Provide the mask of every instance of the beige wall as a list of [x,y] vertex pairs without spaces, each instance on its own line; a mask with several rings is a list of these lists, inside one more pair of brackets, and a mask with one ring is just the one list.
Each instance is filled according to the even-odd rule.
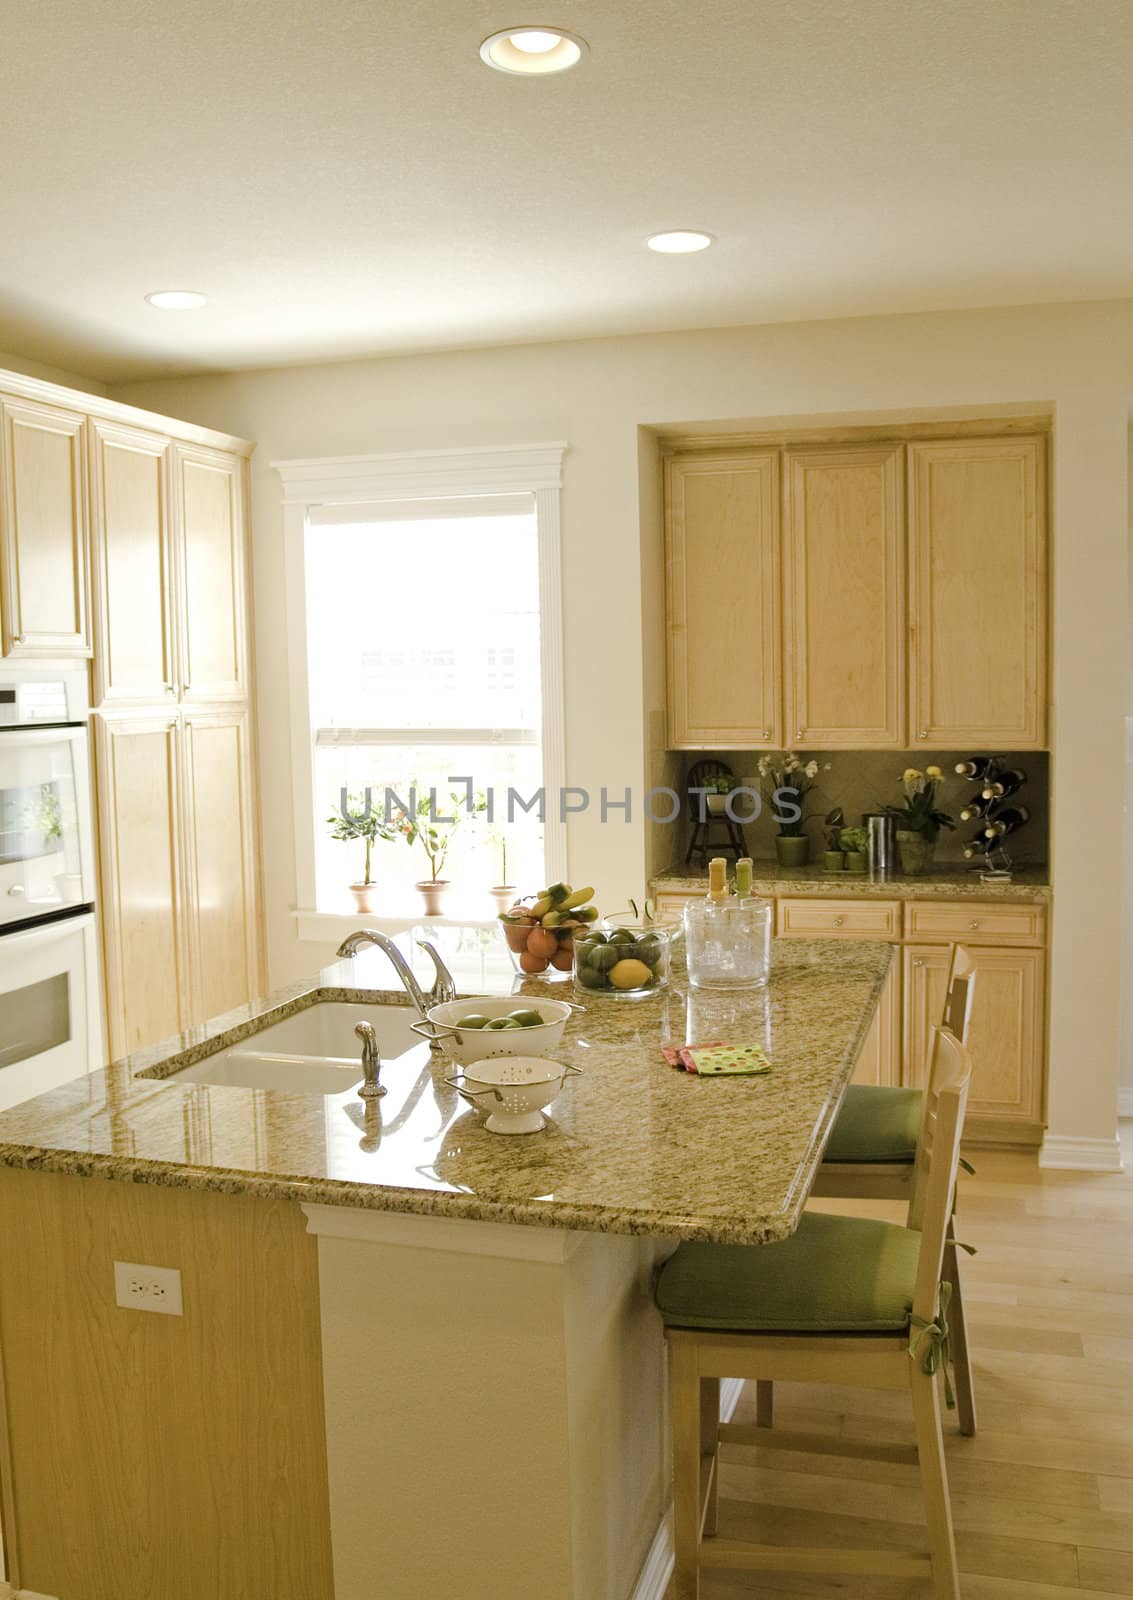
[[28,360],[18,355],[0,352],[0,369],[16,372],[24,376],[58,384],[92,394],[104,396],[108,393],[108,386],[100,380],[84,376],[37,362]]
[[[295,942],[285,611],[278,483],[269,463],[276,458],[565,438],[569,443],[563,501],[564,621],[576,646],[567,671],[567,762],[571,784],[640,788],[649,750],[645,712],[655,708],[660,585],[642,586],[641,426],[899,419],[1033,405],[1054,410],[1055,611],[1053,847],[1056,895],[1052,1021],[1051,1124],[1061,1138],[1112,1138],[1118,1067],[1123,757],[1127,632],[1127,432],[1133,373],[1133,302],[833,321],[509,348],[125,385],[114,396],[259,440],[253,467],[256,614],[270,963],[275,982],[309,971],[328,950]],[[607,904],[639,891],[646,868],[644,828],[600,824],[594,814],[571,820],[571,874],[601,886]],[[657,504],[646,505],[649,540]]]

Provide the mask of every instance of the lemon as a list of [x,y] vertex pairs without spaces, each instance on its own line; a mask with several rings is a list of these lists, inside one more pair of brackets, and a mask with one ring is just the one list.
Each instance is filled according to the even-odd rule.
[[644,986],[652,981],[653,975],[649,967],[643,962],[637,959],[627,958],[618,961],[609,972],[609,980],[614,987],[627,990]]

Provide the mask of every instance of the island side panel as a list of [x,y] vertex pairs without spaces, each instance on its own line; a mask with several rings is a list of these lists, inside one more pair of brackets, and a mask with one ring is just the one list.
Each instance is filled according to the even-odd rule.
[[[28,1171],[0,1170],[0,1333],[10,1462],[5,1529],[14,1582],[29,1591],[85,1600],[185,1600],[185,1596],[286,1596],[288,1600],[326,1600],[333,1592],[322,1399],[316,1250],[297,1204]],[[179,1268],[185,1312],[179,1317],[121,1308],[114,1303],[113,1260]]]
[[309,1206],[310,1225],[319,1235],[325,1392],[336,1600],[372,1600],[376,1562],[392,1595],[454,1595],[473,1600],[623,1600],[632,1592],[667,1499],[662,1335],[647,1294],[654,1250],[649,1240]]

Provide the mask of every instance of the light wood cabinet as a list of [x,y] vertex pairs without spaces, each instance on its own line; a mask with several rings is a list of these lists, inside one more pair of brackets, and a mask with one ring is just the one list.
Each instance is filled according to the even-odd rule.
[[182,603],[180,693],[183,700],[197,704],[246,698],[248,691],[243,460],[226,452],[174,444],[175,518],[181,555],[180,572]]
[[185,909],[182,812],[183,771],[178,717],[167,713],[157,716],[93,716],[100,845],[102,927],[106,973],[107,1029],[112,1060],[183,1030],[191,1020],[188,926]]
[[912,730],[916,742],[947,748],[971,745],[1014,750],[1043,747],[1046,739],[1047,655],[1044,441],[1035,437],[921,442],[909,446],[909,514],[912,624],[910,669]]
[[904,747],[905,741],[905,598],[902,493],[903,448],[898,445],[825,450],[792,450],[785,455],[786,512],[784,533],[786,740],[792,746]]
[[[978,967],[969,1038],[974,1070],[968,1108],[968,1137],[976,1138],[1037,1141],[1044,1117],[1045,997],[1046,954],[1042,949],[968,946]],[[947,987],[950,947],[909,946],[905,947],[904,1026],[904,1082],[919,1087],[924,1086],[930,1027],[939,1020]]]
[[862,1047],[852,1081],[857,1084],[888,1087],[900,1084],[901,1062],[901,1022],[902,976],[898,952],[894,952],[894,961],[879,1000],[877,1011]]
[[89,613],[88,528],[84,451],[85,417],[75,410],[0,396],[0,614],[3,654],[15,657],[88,657],[91,653]]
[[[669,744],[674,749],[836,748],[1021,750],[1046,747],[1048,594],[1044,437],[1025,434],[984,436],[750,446],[728,450],[677,450],[666,463]],[[782,568],[782,621],[777,593]]]
[[192,1015],[197,1018],[210,1018],[243,1003],[259,989],[259,930],[254,806],[249,714],[243,707],[222,710],[185,712],[181,734],[185,782],[189,936],[191,960]]
[[782,743],[780,665],[779,458],[775,451],[738,455],[681,456],[670,461],[667,472],[668,541],[667,548],[669,740],[672,748],[774,748]]
[[93,704],[105,707],[157,705],[175,699],[178,655],[175,622],[175,554],[170,525],[169,465],[171,445],[167,437],[96,420],[90,423],[95,656],[92,673]]

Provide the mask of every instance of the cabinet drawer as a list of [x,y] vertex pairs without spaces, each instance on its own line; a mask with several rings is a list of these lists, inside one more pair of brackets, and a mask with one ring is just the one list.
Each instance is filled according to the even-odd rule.
[[943,940],[984,944],[1039,945],[1044,944],[1046,929],[1046,910],[1044,905],[1022,902],[988,904],[976,901],[924,901],[905,902],[905,939],[914,942],[939,942]]
[[898,901],[779,898],[778,903],[777,932],[781,936],[839,937],[880,940],[897,940],[900,936],[900,905]]

